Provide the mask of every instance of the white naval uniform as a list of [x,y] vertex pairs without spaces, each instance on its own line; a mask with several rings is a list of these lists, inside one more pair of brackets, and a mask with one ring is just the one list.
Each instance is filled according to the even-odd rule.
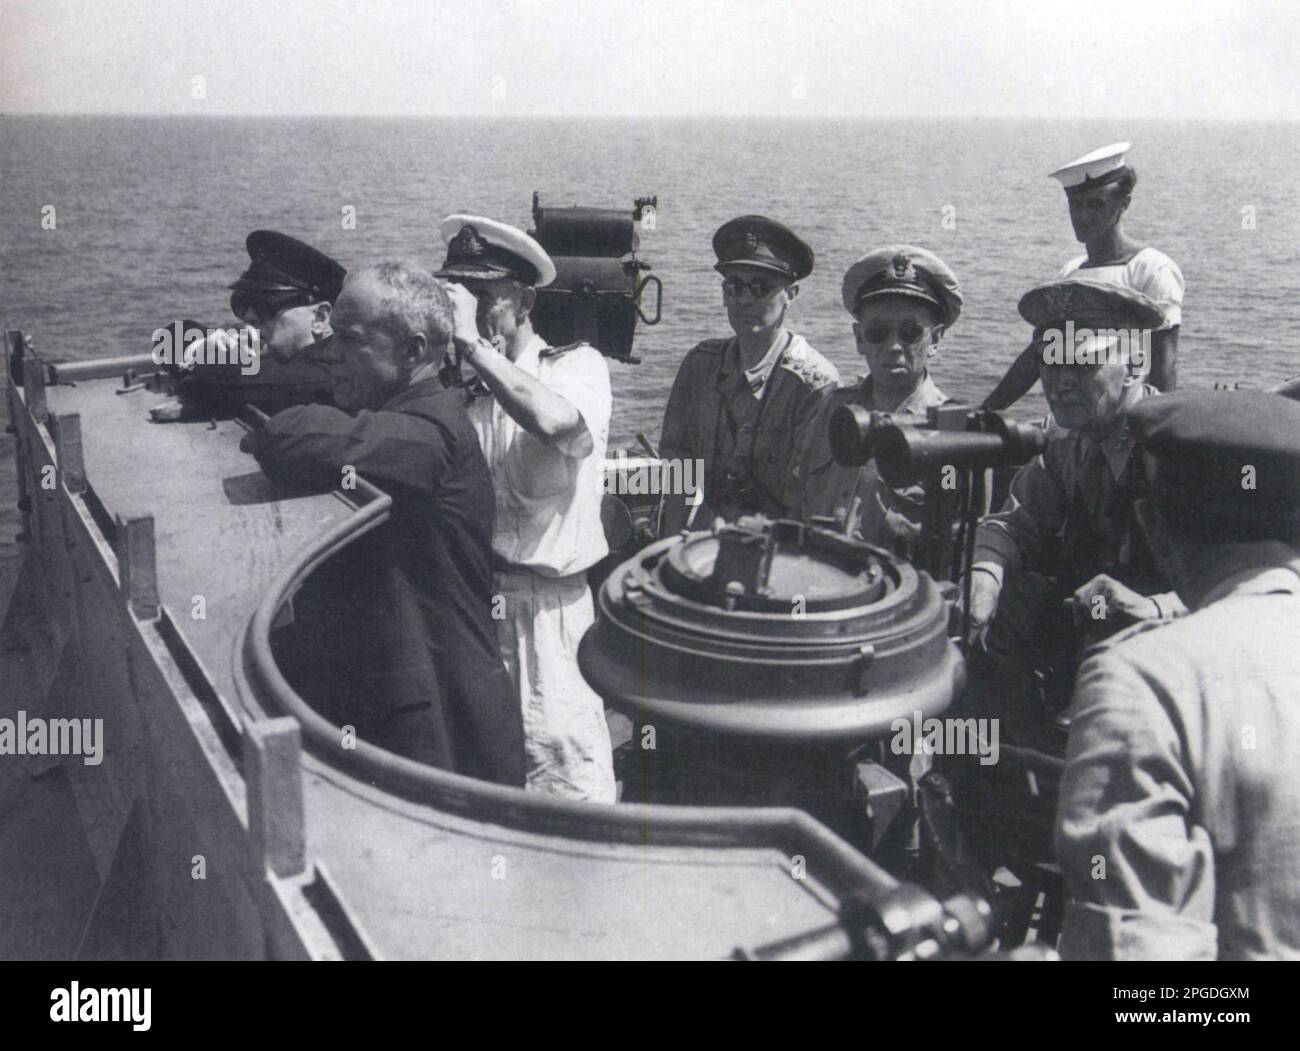
[[1181,312],[1185,288],[1184,278],[1178,265],[1168,256],[1151,247],[1144,247],[1124,263],[1086,268],[1087,254],[1072,259],[1059,273],[1058,279],[1085,278],[1126,287],[1144,294],[1156,302],[1164,313],[1165,319],[1156,331],[1173,329],[1181,324]]
[[609,552],[601,520],[602,483],[612,399],[608,369],[602,353],[585,343],[553,351],[540,336],[534,336],[513,364],[574,405],[592,438],[591,453],[579,458],[526,432],[492,397],[478,397],[467,410],[490,468],[497,497],[493,548],[498,560],[496,588],[505,601],[504,618],[497,621],[500,652],[519,691],[527,756],[527,786],[531,790],[601,802],[614,802],[616,793],[610,739],[601,698],[585,683],[577,664],[578,644],[595,617],[585,571]]

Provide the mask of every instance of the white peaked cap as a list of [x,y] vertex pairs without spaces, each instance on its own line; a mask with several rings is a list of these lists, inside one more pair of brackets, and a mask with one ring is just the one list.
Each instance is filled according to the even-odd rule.
[[1127,142],[1118,142],[1097,149],[1078,158],[1050,173],[1050,177],[1058,180],[1067,191],[1102,185],[1116,180],[1124,172],[1126,155],[1132,146]]
[[441,234],[448,247],[447,259],[436,276],[457,279],[461,278],[490,279],[511,277],[539,288],[550,284],[556,278],[556,267],[544,248],[532,237],[518,228],[486,217],[464,214],[454,214],[441,221],[440,228]]

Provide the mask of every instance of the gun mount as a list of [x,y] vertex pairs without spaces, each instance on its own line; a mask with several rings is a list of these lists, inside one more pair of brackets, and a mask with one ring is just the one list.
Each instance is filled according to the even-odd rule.
[[[627,363],[640,363],[631,351],[637,320],[651,326],[660,322],[662,307],[662,281],[650,273],[650,263],[638,257],[640,228],[652,229],[657,197],[637,198],[631,211],[585,207],[543,207],[536,191],[533,198],[533,228],[530,232],[550,255],[558,271],[555,281],[538,291],[532,318],[537,331],[553,346],[582,340],[592,344],[608,356]],[[654,290],[653,313],[643,311],[643,300],[649,290]]]

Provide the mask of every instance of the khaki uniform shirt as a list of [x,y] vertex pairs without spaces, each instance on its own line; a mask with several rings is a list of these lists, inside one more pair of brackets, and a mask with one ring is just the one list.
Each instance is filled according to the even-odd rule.
[[[1125,420],[1101,443],[1079,432],[1052,427],[1046,450],[1016,472],[1003,510],[984,517],[977,531],[975,564],[987,567],[1001,580],[1006,570],[1024,567],[1062,580],[1071,590],[1100,573],[1108,573],[1144,594],[1163,586],[1132,518],[1132,502],[1143,481],[1131,459],[1136,443]],[[1163,617],[1181,611],[1181,605],[1173,595],[1153,595]],[[1153,387],[1137,387],[1132,404],[1144,397],[1159,395]]]
[[800,336],[794,334],[772,362],[762,362],[748,373],[741,365],[736,339],[705,340],[690,351],[679,369],[665,411],[659,452],[666,459],[701,459],[704,463],[704,500],[713,513],[729,519],[742,514],[763,513],[773,517],[798,517],[803,505],[803,467],[822,405],[840,383],[835,367]]
[[1060,946],[1063,957],[1131,959],[1300,958],[1300,684],[1300,555],[1279,543],[1276,556],[1219,583],[1197,611],[1177,621],[1136,626],[1093,649],[1079,671],[1057,823],[1057,852],[1070,896]]
[[[888,548],[915,543],[920,535],[925,492],[920,484],[898,488],[890,487],[880,479],[874,459],[861,467],[840,465],[833,459],[829,439],[830,414],[839,406],[857,404],[871,410],[873,403],[871,378],[866,376],[858,386],[838,389],[828,398],[815,429],[807,460],[804,518],[822,517],[833,519],[837,528],[856,538]],[[929,407],[942,405],[950,400],[926,373],[919,387],[890,414],[904,423],[913,418],[924,422]]]

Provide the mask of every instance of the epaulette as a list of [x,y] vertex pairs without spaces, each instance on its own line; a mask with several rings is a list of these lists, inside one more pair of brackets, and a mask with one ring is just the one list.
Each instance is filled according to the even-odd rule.
[[803,343],[794,345],[783,357],[779,366],[797,375],[801,381],[815,389],[819,389],[829,384],[839,385],[839,374],[834,365],[816,350]]
[[727,338],[712,338],[701,341],[687,352],[687,357],[693,354],[721,357],[726,351],[732,341]]
[[539,359],[554,358],[582,347],[591,347],[591,349],[597,349],[585,341],[577,341],[569,344],[557,347],[547,347],[539,352]]
[[857,403],[861,390],[860,385],[839,387],[826,397],[830,411],[844,405],[851,405]]
[[[800,446],[797,450],[797,459],[805,458],[811,454],[812,460],[809,465],[811,471],[820,472],[828,465],[833,464],[833,455],[830,445],[829,431],[824,422],[819,425],[807,428]],[[822,420],[828,420],[831,413],[841,406],[854,404],[860,391],[860,387],[838,387],[826,397],[820,412],[824,414]]]

